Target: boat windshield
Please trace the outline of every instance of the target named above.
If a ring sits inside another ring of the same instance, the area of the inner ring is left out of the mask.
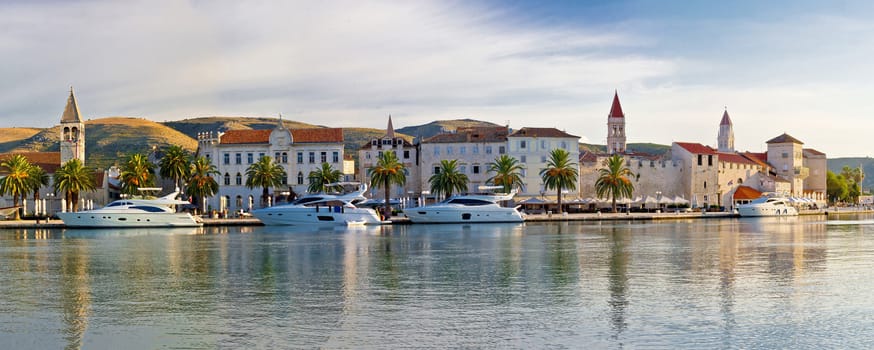
[[[121,201],[116,201],[107,205],[107,207],[125,206],[132,205],[132,203],[131,202]]]
[[[495,203],[488,201],[479,199],[465,198],[451,198],[444,202],[448,204],[457,204],[467,206],[477,206],[493,204]]]
[[[138,206],[132,206],[131,209],[137,209],[142,210],[148,212],[164,212],[165,210],[159,207],[140,205],[136,205]]]
[[[314,197],[304,197],[294,201],[292,204],[299,205],[304,205],[308,203],[319,201],[323,199],[323,197],[320,197],[316,196]]]

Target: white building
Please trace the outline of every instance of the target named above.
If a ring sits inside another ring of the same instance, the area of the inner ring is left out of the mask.
[[[416,198],[421,195],[421,185],[419,181],[419,155],[418,148],[402,137],[395,135],[391,117],[389,116],[386,132],[382,137],[373,138],[359,149],[359,168],[358,173],[362,182],[370,184],[370,169],[376,165],[379,157],[385,152],[394,152],[400,162],[404,165],[406,181],[405,185],[395,185],[390,194],[390,198],[400,198],[405,197]],[[369,189],[372,198],[384,198],[384,189],[380,187],[373,188]]]
[[[516,197],[549,196],[552,191],[545,189],[539,172],[546,167],[547,160],[551,151],[558,148],[566,150],[570,153],[570,160],[576,162],[579,158],[579,137],[554,128],[532,128],[524,127],[508,135],[507,148],[508,155],[517,159],[525,168],[522,173],[523,189]]]
[[[262,188],[246,188],[246,171],[251,164],[266,156],[282,166],[287,175],[281,187],[270,189],[272,203],[285,200],[306,193],[309,173],[320,168],[322,163],[329,163],[334,170],[344,170],[343,133],[341,128],[286,129],[280,119],[275,128],[271,130],[229,130],[223,133],[204,132],[198,135],[198,153],[207,157],[219,169],[219,193],[208,200],[208,206],[213,209],[234,211],[259,208],[269,204],[260,202]]]
[[[497,157],[506,153],[507,142],[509,133],[507,127],[461,127],[453,132],[439,134],[424,140],[420,143],[421,163],[421,177],[419,181],[422,185],[422,191],[430,191],[429,178],[439,172],[441,160],[457,160],[458,171],[464,174],[469,178],[468,192],[478,192],[479,186],[484,185],[489,178],[495,174],[488,174],[489,163],[493,163]]]

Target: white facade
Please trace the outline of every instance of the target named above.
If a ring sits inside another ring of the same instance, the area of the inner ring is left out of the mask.
[[[554,128],[523,128],[508,135],[507,148],[508,155],[516,158],[525,168],[522,173],[523,187],[517,197],[549,196],[552,190],[547,191],[544,187],[539,171],[545,168],[550,152],[555,149],[559,148],[567,150],[570,154],[570,158],[575,164],[579,158],[579,137],[564,132]]]
[[[219,170],[218,182],[219,186],[219,193],[206,201],[210,209],[236,211],[241,209],[248,210],[274,204],[278,200],[286,200],[288,195],[300,196],[307,192],[309,173],[320,168],[322,163],[328,163],[333,169],[343,171],[344,161],[342,129],[333,128],[288,130],[280,125],[272,130],[230,130],[224,133],[206,132],[198,135],[199,147],[198,153],[207,157]],[[269,157],[275,162],[281,165],[287,175],[281,187],[268,189],[271,196],[270,203],[261,203],[262,188],[246,188],[246,169],[263,156]]]
[[[467,192],[479,192],[478,187],[486,184],[487,180],[494,175],[488,172],[489,164],[494,162],[496,158],[507,152],[507,145],[508,127],[471,127],[469,128],[460,128],[454,132],[439,134],[425,140],[420,144],[421,160],[421,175],[419,182],[422,186],[421,190],[430,191],[430,177],[436,174],[442,160],[456,160],[459,172],[465,174],[469,180]]]

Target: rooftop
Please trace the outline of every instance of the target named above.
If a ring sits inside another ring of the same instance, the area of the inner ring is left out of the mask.
[[[579,136],[571,135],[563,131],[559,130],[555,128],[534,128],[524,127],[507,136],[510,137],[558,137],[579,138]]]

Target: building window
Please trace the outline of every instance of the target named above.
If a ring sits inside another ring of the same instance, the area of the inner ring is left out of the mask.
[[[567,142],[562,140],[560,144],[562,149],[567,149]]]
[[[279,162],[280,160],[280,154],[279,152],[275,152],[274,155],[274,160],[275,162]]]
[[[408,150],[404,150],[403,153],[403,158],[405,159],[409,159],[410,157],[410,151]]]
[[[520,149],[526,149],[527,143],[528,142],[523,140],[521,141],[520,142]]]
[[[258,157],[259,160],[265,156],[265,153],[261,152],[259,152]]]
[[[440,167],[434,167],[433,175],[434,174],[439,174],[440,172]]]
[[[542,150],[543,148],[544,150],[548,148],[547,145],[547,144],[546,140],[541,140],[540,146]]]
[[[235,164],[242,164],[242,154],[240,153],[236,153],[235,156]]]
[[[783,158],[788,158],[788,154],[787,152],[783,152],[781,156]]]
[[[224,184],[226,185],[230,185],[231,183],[230,175],[227,173],[225,173],[224,178]]]
[[[436,146],[435,144],[434,149],[433,155],[435,156],[439,156],[440,154],[439,150],[439,146]]]
[[[242,177],[240,173],[237,173],[236,176],[236,185],[241,185],[243,184],[242,179]]]
[[[708,166],[712,166],[713,162],[713,157],[712,155],[708,155]]]
[[[367,160],[371,159],[371,154],[369,152],[365,152],[365,159],[369,159]],[[301,156],[302,158],[302,155]]]
[[[520,158],[520,162],[523,163],[527,163],[527,157],[525,155],[521,155]]]
[[[462,165],[459,167],[459,171],[461,174],[465,174],[466,172],[466,165]]]
[[[254,161],[254,157],[253,153],[247,153],[247,164],[252,164]]]
[[[466,154],[466,147],[464,146],[460,146],[459,149],[459,154],[463,155]]]
[[[472,168],[472,173],[475,174],[479,174],[480,172],[480,166],[478,165],[473,165]]]
[[[304,182],[304,177],[302,172],[299,172],[297,175],[297,183],[298,185],[302,185]]]
[[[320,163],[326,163],[327,161],[327,152],[320,152]]]
[[[703,156],[699,154],[698,156],[697,154],[697,162],[698,166],[702,166],[703,164]]]
[[[282,163],[288,163],[288,156],[287,152],[282,152]]]
[[[470,148],[472,148],[472,154],[478,154],[479,152],[479,147],[478,145],[474,145]]]
[[[485,146],[485,153],[488,154],[492,154],[492,146]]]
[[[310,164],[315,163],[315,152],[309,152],[308,156],[309,160],[308,158]]]
[[[453,150],[452,146],[447,146],[446,149],[446,153],[447,155],[451,155],[453,154]]]
[[[288,183],[288,177],[287,175],[282,177],[282,182],[281,180],[282,185],[287,185]]]
[[[545,156],[541,156],[541,163],[546,163],[547,161],[547,157]]]
[[[297,152],[297,162],[298,164],[302,164],[304,162],[303,160],[303,156],[304,158],[303,152]],[[368,154],[368,160],[369,158],[369,152]]]
[[[505,154],[506,152],[505,146],[499,146],[499,154]]]
[[[224,153],[223,156],[223,164],[227,165],[230,164],[230,155],[228,153]]]
[[[338,163],[339,161],[339,152],[335,151],[332,154],[332,159],[333,163]]]
[[[707,187],[707,183],[705,180],[703,183],[703,188],[706,189]],[[705,200],[706,202],[706,197]]]

